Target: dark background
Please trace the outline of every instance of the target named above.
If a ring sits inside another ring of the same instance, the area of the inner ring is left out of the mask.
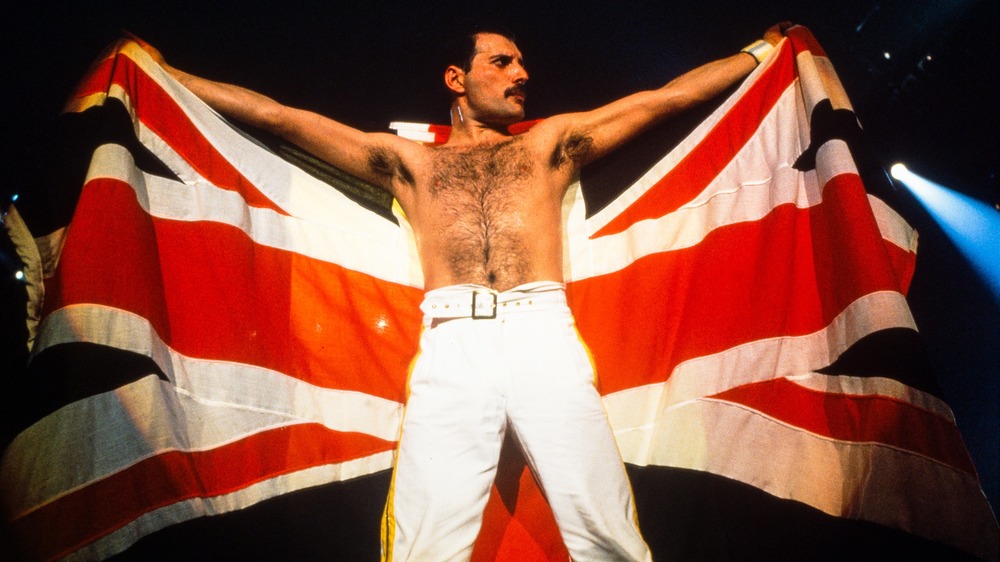
[[[736,52],[777,21],[789,20],[809,27],[832,58],[864,128],[871,161],[886,168],[901,160],[918,174],[996,207],[1000,202],[998,183],[998,60],[998,4],[995,0],[794,2],[704,1],[690,2],[406,2],[362,1],[262,2],[118,2],[99,0],[2,8],[4,125],[0,193],[4,209],[14,192],[27,199],[42,195],[25,191],[24,164],[45,150],[47,134],[72,88],[101,50],[128,29],[157,46],[173,65],[193,73],[250,87],[291,105],[312,109],[366,130],[385,130],[389,121],[447,122],[447,97],[440,78],[443,65],[433,57],[440,40],[477,23],[514,32],[530,73],[528,119],[591,108],[637,90],[654,88],[698,64]],[[896,190],[877,167],[865,177],[868,187],[902,214],[920,233],[918,266],[909,299],[943,395],[953,409],[994,510],[999,505],[1000,433],[1000,299],[991,294],[933,220],[905,190]],[[3,294],[10,294],[16,264],[0,249]]]

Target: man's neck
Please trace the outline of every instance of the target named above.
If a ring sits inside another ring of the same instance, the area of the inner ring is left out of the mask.
[[[476,120],[470,116],[468,111],[463,112],[462,108],[457,105],[452,108],[451,114],[452,118],[451,131],[446,146],[467,146],[487,144],[492,144],[512,137],[507,125],[488,124]]]

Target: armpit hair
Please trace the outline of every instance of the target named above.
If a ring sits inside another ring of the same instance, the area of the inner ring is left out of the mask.
[[[590,156],[593,151],[593,138],[588,134],[584,132],[575,132],[570,135],[561,143],[556,148],[552,155],[551,164],[552,168],[559,168],[567,163],[571,163],[578,168],[588,161]]]
[[[404,164],[398,154],[382,146],[377,146],[368,149],[367,160],[369,168],[375,175],[389,181],[397,177],[409,184],[413,185],[413,178],[412,174]]]

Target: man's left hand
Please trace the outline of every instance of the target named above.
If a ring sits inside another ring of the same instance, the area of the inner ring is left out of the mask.
[[[790,22],[780,22],[767,29],[764,34],[763,39],[773,46],[776,46],[784,36],[785,31],[794,25]]]

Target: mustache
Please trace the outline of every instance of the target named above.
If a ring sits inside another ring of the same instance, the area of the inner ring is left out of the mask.
[[[513,95],[518,95],[522,97],[526,97],[526,89],[524,85],[515,85],[505,90],[504,94],[506,98],[507,97]]]

